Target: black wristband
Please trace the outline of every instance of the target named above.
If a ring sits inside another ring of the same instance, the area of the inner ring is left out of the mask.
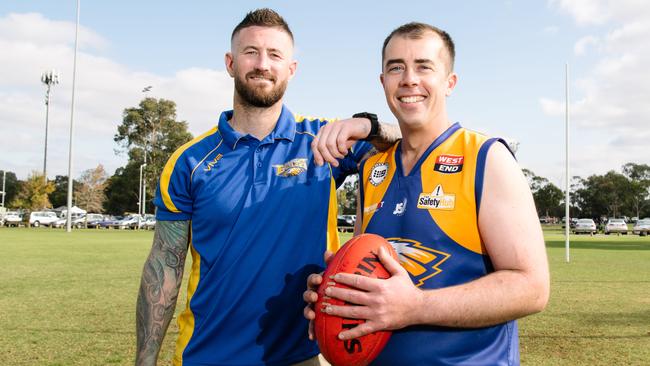
[[[354,118],[365,118],[369,120],[371,124],[371,129],[369,135],[365,138],[361,140],[365,141],[369,141],[373,139],[379,135],[379,131],[380,127],[378,119],[376,114],[371,113],[367,112],[360,112],[362,113],[357,113],[352,116]]]

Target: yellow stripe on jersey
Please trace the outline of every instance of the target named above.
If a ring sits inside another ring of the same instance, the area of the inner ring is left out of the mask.
[[[364,191],[362,217],[363,217],[361,233],[364,233],[375,211],[381,206],[383,198],[396,171],[395,152],[397,146],[397,142],[391,148],[384,152],[369,157],[364,165],[362,177],[366,181],[372,179],[372,174],[376,167],[381,167],[387,164],[385,176],[381,177],[375,177],[374,180],[377,184],[366,184],[366,182],[360,182],[359,184],[365,186]]]
[[[173,360],[174,366],[182,366],[183,362],[183,354],[193,334],[195,323],[194,315],[190,307],[190,302],[198,286],[200,275],[200,256],[193,246],[191,240],[189,246],[192,257],[192,266],[190,276],[188,280],[187,298],[185,310],[180,314],[177,321],[179,328],[179,335],[176,344],[175,354]]]
[[[166,163],[160,178],[160,188],[163,201],[167,209],[171,212],[179,213],[181,211],[177,209],[172,200],[169,193],[169,183],[177,161],[183,152],[206,137],[211,135],[217,132],[217,127],[214,127],[208,131],[184,144],[174,152]]]
[[[486,136],[464,129],[460,129],[432,151],[421,166],[421,173],[423,193],[432,193],[440,184],[444,192],[455,195],[455,203],[453,209],[448,210],[438,209],[428,209],[429,213],[438,226],[455,242],[469,250],[481,254],[486,253],[479,233],[475,198],[475,182],[478,151],[483,143],[487,140]],[[463,157],[462,173],[447,174],[435,171],[436,158],[442,154],[454,155]]]
[[[330,194],[328,211],[327,234],[327,250],[333,253],[337,252],[341,245],[340,242],[337,227],[338,219],[337,221],[338,213],[337,193],[336,189],[335,180],[332,176],[330,187]],[[331,165],[330,167],[330,177],[331,175]]]
[[[219,143],[218,143],[216,147],[206,154],[196,165],[193,169],[190,176],[190,179],[192,179],[194,173],[199,166],[205,161],[207,157],[219,148],[223,142],[223,137]]]
[[[294,119],[296,123],[300,123],[306,121],[316,120],[320,120],[330,122],[336,121],[339,119],[337,118],[331,119],[319,117],[306,116],[298,114],[294,114]]]

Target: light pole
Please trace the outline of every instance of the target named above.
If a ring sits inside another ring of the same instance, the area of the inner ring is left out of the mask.
[[[147,138],[145,138],[144,149],[143,148],[144,161],[140,168],[140,174],[141,198],[139,201],[141,218],[145,216],[146,210],[146,172],[144,172],[144,180],[143,177],[143,170],[147,165],[147,152],[148,132],[147,134]],[[148,92],[152,90],[152,86],[146,86],[142,91],[145,95],[145,99],[148,98]],[[145,121],[146,124],[146,118]]]
[[[143,218],[144,216],[144,205],[146,193],[144,192],[143,191],[143,168],[146,167],[146,164],[142,164],[141,166],[140,164],[140,170],[139,175],[140,173],[139,192],[139,198],[138,203],[139,209],[139,213]]]
[[[53,69],[45,72],[41,75],[41,80],[47,87],[45,102],[46,108],[45,140],[44,149],[44,153],[43,172],[44,180],[47,181],[47,149],[48,141],[49,119],[49,115],[50,95],[52,86],[59,83],[59,76],[56,70]]]
[[[70,126],[69,149],[68,174],[67,206],[66,225],[66,232],[71,233],[71,220],[73,187],[72,166],[73,147],[74,125],[75,98],[76,76],[77,63],[78,43],[78,36],[80,13],[80,0],[77,0],[76,18],[74,58],[73,65],[72,87],[71,108]]]
[[[3,170],[2,173],[2,191],[0,191],[1,194],[2,192],[2,206],[0,206],[1,207],[5,207],[5,196],[7,193],[7,189],[6,185],[7,181],[7,172]],[[638,214],[637,217],[639,216]]]

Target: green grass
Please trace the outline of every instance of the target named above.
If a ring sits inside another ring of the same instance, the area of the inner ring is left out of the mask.
[[[0,237],[0,351],[0,365],[132,365],[135,351],[134,311],[141,270],[151,244],[152,232],[81,230],[68,234],[60,230],[0,228]],[[650,237],[626,236],[586,236],[572,237],[571,263],[564,263],[564,241],[561,230],[546,230],[548,252],[552,278],[551,300],[545,312],[520,320],[522,364],[531,365],[625,365],[650,363]],[[173,320],[163,346],[160,365],[170,364],[178,328]],[[184,283],[177,312],[185,306]]]

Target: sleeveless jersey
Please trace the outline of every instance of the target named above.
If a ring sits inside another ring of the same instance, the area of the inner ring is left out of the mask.
[[[364,162],[361,173],[362,232],[375,233],[388,239],[396,250],[401,264],[409,273],[414,284],[422,289],[436,289],[466,283],[494,271],[480,236],[478,226],[478,217],[487,151],[495,141],[506,142],[498,139],[489,139],[484,135],[462,128],[457,122],[434,141],[406,177],[402,172],[399,142],[386,152],[375,155]],[[516,320],[490,327],[466,329],[434,326],[414,326],[395,331],[386,347],[372,365],[509,365],[519,364],[518,338]]]

